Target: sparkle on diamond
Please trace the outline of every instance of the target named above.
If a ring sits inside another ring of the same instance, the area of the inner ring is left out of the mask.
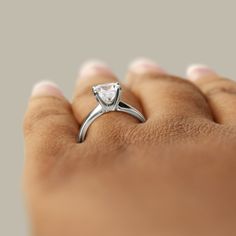
[[[114,100],[116,96],[118,88],[118,85],[115,83],[110,83],[106,84],[98,85],[94,88],[95,91],[98,95],[103,101],[103,102],[107,104],[111,104]]]

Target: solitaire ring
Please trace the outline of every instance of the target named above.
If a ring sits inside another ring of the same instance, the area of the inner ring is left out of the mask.
[[[93,86],[92,90],[99,104],[91,111],[85,119],[81,126],[80,131],[78,135],[77,142],[81,143],[85,140],[86,134],[89,127],[93,122],[96,119],[102,115],[108,112],[123,112],[128,114],[136,118],[141,122],[145,122],[145,118],[138,110],[133,107],[122,101],[121,100],[121,88],[120,84],[117,82],[115,83],[109,83]]]

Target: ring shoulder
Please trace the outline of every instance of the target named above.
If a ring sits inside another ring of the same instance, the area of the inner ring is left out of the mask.
[[[129,114],[137,118],[139,121],[144,122],[146,121],[145,117],[143,116],[141,112],[140,112],[135,108],[128,104],[124,102],[120,101],[117,108],[117,111],[124,112]]]
[[[89,127],[93,122],[96,119],[104,113],[104,112],[101,105],[100,104],[95,108],[94,109],[94,110],[89,113],[85,119],[85,120],[82,124],[80,128],[80,130],[77,140],[79,143],[83,142],[83,141],[85,138],[85,136]]]

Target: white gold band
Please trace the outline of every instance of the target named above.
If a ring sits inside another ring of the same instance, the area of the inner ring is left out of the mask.
[[[82,124],[80,130],[77,140],[80,143],[84,141],[86,136],[87,131],[89,127],[93,122],[96,119],[105,113],[118,111],[119,112],[123,112],[131,115],[138,119],[141,122],[145,122],[145,118],[144,117],[138,110],[131,106],[121,101],[120,102],[121,92],[121,88],[119,84],[120,83],[108,83],[110,84],[106,84],[98,85],[93,87],[93,91],[96,98],[99,103],[95,109],[91,112],[88,115],[85,120]]]

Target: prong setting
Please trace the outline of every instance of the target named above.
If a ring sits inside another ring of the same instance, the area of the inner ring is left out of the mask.
[[[115,111],[120,101],[121,91],[121,87],[119,83],[117,82],[115,83],[109,83],[93,86],[93,92],[97,100],[102,107],[104,111],[104,112]]]

